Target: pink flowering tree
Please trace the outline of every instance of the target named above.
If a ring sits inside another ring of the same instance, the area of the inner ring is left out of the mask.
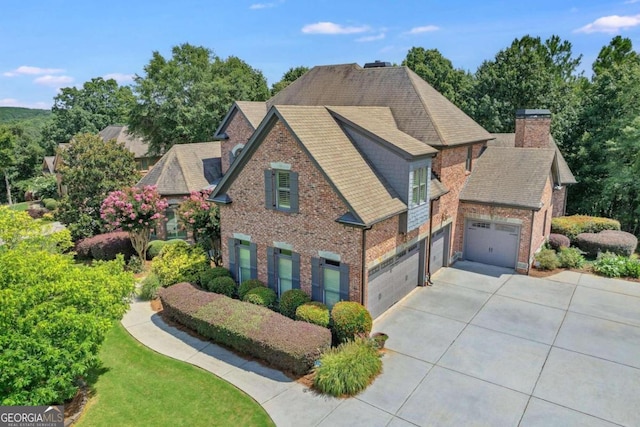
[[[141,260],[146,259],[146,251],[150,238],[150,232],[158,222],[168,205],[167,201],[160,197],[155,186],[146,186],[142,188],[133,187],[111,192],[101,205],[101,218],[106,222],[109,229],[127,231],[133,246]]]
[[[219,212],[217,206],[207,201],[207,199],[211,193],[211,189],[191,192],[180,205],[177,212],[180,221],[193,235],[194,241],[202,246],[207,251],[211,254],[213,260],[217,265],[221,261],[220,256],[220,233]]]

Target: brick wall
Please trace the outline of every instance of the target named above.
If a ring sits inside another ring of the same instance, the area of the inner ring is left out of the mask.
[[[452,232],[450,238],[455,239],[458,233],[457,221],[458,215],[459,195],[470,173],[466,171],[466,162],[468,150],[468,145],[447,148],[441,149],[438,154],[433,160],[432,165],[434,171],[444,185],[449,189],[449,193],[445,194],[434,206],[432,220],[434,229],[438,229],[443,224],[450,220],[453,222],[451,228]],[[478,158],[484,142],[473,144],[473,152],[472,171],[473,169],[475,160]],[[452,257],[455,250],[456,245],[450,243],[449,248],[448,260]],[[459,236],[461,240],[463,236]]]
[[[311,257],[318,257],[318,251],[329,251],[340,254],[342,262],[348,264],[350,269],[350,300],[360,301],[361,294],[362,230],[338,224],[335,220],[348,211],[346,206],[283,124],[278,120],[236,178],[227,193],[232,200],[232,204],[220,206],[223,262],[228,267],[229,257],[227,241],[235,233],[242,233],[251,236],[251,240],[257,244],[258,254],[258,279],[267,283],[267,271],[266,252],[268,246],[273,246],[273,241],[289,243],[301,258],[301,289],[311,294]],[[299,173],[299,213],[288,213],[265,209],[264,170],[269,169],[271,161],[291,164],[292,171]]]
[[[551,227],[551,220],[554,208],[552,195],[553,191],[553,184],[551,174],[549,174],[542,197],[543,207],[534,214],[534,231],[529,259],[532,260],[535,253],[541,246],[549,235]]]
[[[517,117],[515,123],[515,147],[534,148],[549,148],[551,117],[549,116],[544,116],[540,117]]]
[[[253,127],[242,113],[236,109],[229,120],[229,124],[222,131],[226,133],[229,138],[221,141],[221,164],[222,172],[224,175],[230,166],[230,153],[235,146],[239,144],[246,144],[249,139],[252,135],[254,131]]]

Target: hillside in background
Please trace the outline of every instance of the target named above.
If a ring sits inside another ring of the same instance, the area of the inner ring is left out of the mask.
[[[15,121],[28,120],[36,117],[47,116],[51,114],[51,110],[33,109],[18,107],[0,107],[0,123],[3,123]]]

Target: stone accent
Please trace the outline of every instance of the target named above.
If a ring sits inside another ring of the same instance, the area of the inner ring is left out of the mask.
[[[222,174],[224,175],[230,167],[232,155],[231,154],[232,150],[239,144],[246,144],[255,130],[248,120],[240,110],[236,109],[229,120],[229,124],[223,129],[221,131],[227,133],[228,139],[221,141],[221,164]]]

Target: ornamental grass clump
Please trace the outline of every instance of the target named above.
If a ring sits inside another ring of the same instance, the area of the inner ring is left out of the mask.
[[[310,301],[309,295],[305,292],[299,289],[290,289],[282,294],[279,305],[280,313],[288,317],[293,319],[296,315],[296,311],[299,306]]]
[[[553,270],[559,267],[560,264],[557,256],[555,251],[551,249],[543,249],[535,254],[536,266],[539,270]]]
[[[382,370],[382,363],[378,349],[373,341],[363,338],[359,338],[353,341],[349,341],[327,351],[323,354],[314,370],[313,384],[317,390],[323,393],[338,397],[343,396],[352,396],[364,390]]]
[[[331,323],[333,332],[337,342],[341,343],[354,339],[358,336],[368,336],[372,327],[372,319],[370,314],[364,306],[356,302],[350,301],[341,301],[336,303],[331,311]]]

